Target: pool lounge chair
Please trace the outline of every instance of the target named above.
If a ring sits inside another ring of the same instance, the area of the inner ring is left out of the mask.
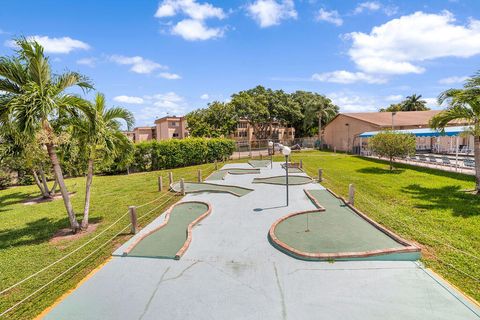
[[[471,159],[464,159],[463,162],[464,162],[464,166],[469,169],[474,169],[475,167],[475,161]]]

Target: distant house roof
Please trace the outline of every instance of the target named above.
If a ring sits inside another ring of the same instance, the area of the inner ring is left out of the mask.
[[[431,110],[427,111],[404,111],[396,112],[394,118],[395,126],[420,126],[427,125],[432,117],[442,111],[440,110]],[[392,127],[392,112],[365,112],[361,113],[342,113],[338,115],[343,115],[348,117],[353,118],[373,124],[379,127]]]

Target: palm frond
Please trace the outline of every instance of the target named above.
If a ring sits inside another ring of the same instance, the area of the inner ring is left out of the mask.
[[[135,120],[133,114],[128,110],[124,108],[120,107],[114,107],[109,109],[105,112],[103,117],[105,122],[109,122],[113,120],[121,120],[125,121],[129,130],[134,126]]]
[[[76,72],[67,72],[60,75],[55,76],[53,80],[53,85],[59,93],[71,87],[77,86],[81,88],[85,92],[89,90],[94,88],[90,80],[86,77]]]

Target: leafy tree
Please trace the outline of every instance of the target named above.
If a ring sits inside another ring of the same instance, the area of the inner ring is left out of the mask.
[[[190,135],[194,137],[225,137],[234,132],[237,124],[237,117],[233,107],[231,104],[215,101],[208,104],[208,108],[194,110],[186,115],[186,119]]]
[[[300,105],[301,111],[303,114],[302,120],[299,124],[297,121],[295,128],[298,136],[308,136],[317,134],[321,141],[322,129],[324,125],[325,125],[339,113],[339,107],[334,104],[330,99],[320,94],[311,92],[301,91],[297,91],[292,94],[293,99]]]
[[[414,135],[408,134],[400,133],[393,131],[383,131],[374,136],[369,139],[369,145],[374,153],[375,153],[379,156],[388,158],[389,162],[390,170],[394,169],[393,168],[393,161],[395,157],[403,157],[415,154],[416,148],[416,140]]]
[[[448,89],[440,94],[438,100],[439,104],[448,103],[448,108],[433,117],[429,123],[432,128],[443,130],[452,121],[459,120],[470,124],[470,128],[466,129],[466,133],[473,135],[474,139],[475,172],[476,180],[476,192],[480,195],[480,71],[466,81],[463,89]]]
[[[115,107],[107,109],[105,103],[105,98],[103,94],[97,93],[94,102],[90,104],[87,112],[74,117],[70,117],[68,121],[72,126],[72,134],[79,142],[81,152],[87,155],[88,159],[84,210],[81,228],[84,229],[88,228],[91,191],[91,187],[93,180],[95,161],[103,161],[114,158],[123,152],[128,151],[132,148],[132,143],[121,131],[121,124],[119,120],[125,121],[129,129],[134,123],[134,118],[131,112],[124,108],[120,107]]]
[[[412,94],[414,95],[408,96],[402,102],[395,104],[391,104],[388,108],[384,108],[380,109],[380,112],[387,112],[410,111],[426,111],[431,109],[426,106],[426,101],[421,99],[423,95]]]
[[[75,72],[66,72],[57,76],[52,73],[48,58],[44,53],[44,48],[36,42],[22,38],[15,41],[18,47],[16,56],[12,58],[6,57],[0,57],[0,90],[7,93],[2,94],[0,98],[0,121],[12,121],[13,125],[21,132],[31,136],[37,136],[39,141],[46,149],[53,167],[56,179],[60,188],[72,230],[76,232],[80,227],[75,215],[65,183],[61,166],[57,154],[57,146],[63,139],[55,131],[50,121],[62,113],[69,113],[73,114],[88,108],[88,103],[77,95],[64,92],[70,88],[76,87],[86,90],[93,89],[91,82],[85,77]]]

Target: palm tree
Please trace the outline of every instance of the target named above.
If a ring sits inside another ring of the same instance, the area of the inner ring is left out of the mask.
[[[328,123],[338,112],[338,107],[333,104],[331,100],[321,95],[316,94],[308,100],[306,107],[306,115],[304,119],[304,123],[307,127],[311,126],[312,120],[317,119],[318,121],[318,138],[320,142],[320,148],[324,147],[323,146],[322,141],[322,123]]]
[[[401,103],[401,111],[425,111],[430,109],[426,106],[426,101],[421,99],[423,95],[412,94],[414,95],[408,96],[407,96],[405,100]]]
[[[94,171],[94,162],[100,158],[104,160],[113,158],[130,148],[132,143],[120,130],[121,126],[119,120],[124,120],[130,130],[134,123],[134,118],[131,112],[124,108],[118,107],[107,109],[105,105],[105,98],[103,94],[97,93],[94,102],[90,104],[89,111],[76,117],[71,117],[66,120],[72,127],[72,136],[76,137],[80,143],[81,150],[87,154],[88,158],[86,187],[84,211],[81,226],[82,230],[88,228],[89,218],[90,200]]]
[[[7,92],[0,97],[0,121],[11,119],[20,132],[36,137],[46,149],[51,162],[56,179],[58,183],[70,222],[70,226],[74,232],[78,231],[79,227],[64,180],[61,166],[57,155],[56,148],[61,139],[52,126],[51,121],[63,112],[74,113],[88,108],[88,102],[76,95],[64,92],[69,88],[78,87],[85,91],[93,88],[91,82],[85,77],[75,72],[68,72],[58,75],[52,74],[48,58],[44,54],[44,48],[36,42],[22,38],[15,41],[18,47],[17,56],[12,58],[4,57],[0,58],[0,90]]]
[[[466,81],[463,89],[449,89],[441,93],[438,99],[439,103],[448,102],[448,108],[433,117],[430,122],[431,127],[437,129],[444,129],[451,121],[458,120],[464,121],[470,124],[470,127],[465,131],[469,134],[473,135],[474,139],[475,174],[476,178],[476,190],[477,194],[480,194],[480,72],[476,72],[478,73]]]

